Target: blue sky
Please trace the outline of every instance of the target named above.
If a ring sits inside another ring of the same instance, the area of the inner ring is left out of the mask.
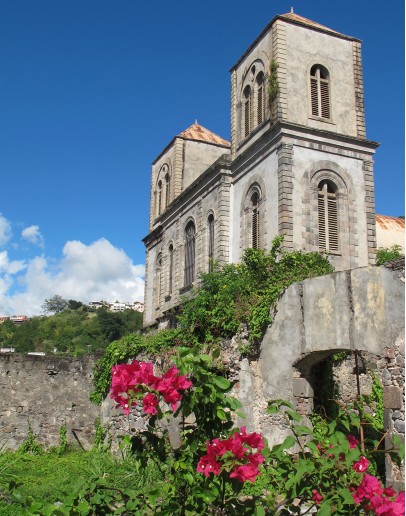
[[[145,252],[141,240],[148,232],[149,193],[151,163],[169,141],[197,119],[203,126],[229,139],[230,86],[229,69],[274,15],[289,12],[292,4],[296,13],[339,31],[363,39],[363,56],[367,138],[381,143],[375,158],[376,203],[377,213],[398,216],[404,214],[404,3],[393,0],[380,4],[363,1],[257,1],[251,5],[240,0],[217,2],[147,2],[94,0],[13,0],[0,5],[0,168],[1,172],[0,233],[0,314],[39,313],[43,300],[55,294],[84,301],[117,298],[130,301],[142,299]]]

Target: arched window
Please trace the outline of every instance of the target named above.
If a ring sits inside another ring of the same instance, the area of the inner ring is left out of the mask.
[[[328,70],[323,66],[319,65],[315,65],[311,68],[310,75],[311,110],[312,117],[314,116],[326,119],[331,119],[330,100],[330,79]]]
[[[168,172],[165,176],[165,207],[167,207],[170,203],[170,177]]]
[[[319,249],[329,251],[337,252],[339,248],[338,235],[338,223],[337,200],[337,188],[335,184],[328,180],[322,180],[318,186],[318,220],[319,242]]]
[[[261,72],[257,75],[256,79],[257,91],[257,125],[261,124],[264,119],[264,76],[263,72]]]
[[[172,243],[169,247],[169,260],[168,289],[168,295],[172,294],[173,288],[173,279],[174,259],[174,249]]]
[[[162,255],[160,252],[159,254],[156,261],[155,274],[155,290],[154,294],[155,300],[155,306],[159,308],[161,296],[162,278]]]
[[[260,247],[260,243],[259,210],[259,203],[260,199],[259,192],[255,190],[251,196],[251,237],[251,242],[252,248],[257,249]]]
[[[195,226],[193,221],[189,221],[185,229],[185,286],[189,286],[193,283],[195,276]]]
[[[248,136],[251,130],[251,90],[250,86],[246,86],[244,90],[244,137]]]
[[[213,272],[214,252],[214,215],[210,214],[208,217],[208,250],[209,268],[209,272]]]
[[[162,183],[161,179],[158,183],[158,217],[161,213],[162,209]]]

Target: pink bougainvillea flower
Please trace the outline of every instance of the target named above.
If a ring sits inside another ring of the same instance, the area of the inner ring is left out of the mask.
[[[371,475],[365,474],[362,481],[361,485],[352,493],[355,503],[359,504],[364,498],[369,501],[376,495],[382,496],[383,492],[383,488],[379,480],[375,477]]]
[[[392,487],[388,486],[390,487],[385,488],[383,492],[384,495],[388,497],[392,497],[396,495],[397,494],[396,491],[393,490]]]
[[[157,407],[159,402],[157,397],[153,394],[151,393],[147,393],[143,400],[143,409],[145,413],[152,415],[156,415],[157,411],[156,407]]]
[[[219,475],[221,470],[221,464],[215,460],[215,456],[205,455],[200,460],[197,467],[197,472],[201,473],[207,477],[209,477],[212,472],[215,475]]]
[[[257,466],[253,464],[248,464],[246,465],[240,465],[235,467],[233,471],[230,475],[230,478],[235,478],[241,482],[249,481],[254,483],[256,478],[260,474]]]
[[[361,473],[367,470],[369,466],[370,463],[366,457],[362,456],[361,456],[358,462],[355,462],[352,467],[353,470],[357,472]]]
[[[256,466],[264,462],[265,461],[265,457],[259,452],[253,454],[247,455],[247,458],[250,464],[256,465]]]
[[[221,457],[222,456],[228,451],[227,440],[221,440],[217,438],[213,440],[211,442],[207,441],[206,445],[207,454]]]
[[[350,449],[356,448],[359,442],[354,435],[350,434],[346,436],[350,446]]]
[[[240,439],[242,443],[248,444],[251,448],[256,448],[261,451],[264,447],[264,442],[262,437],[261,434],[255,432],[248,434],[246,432],[246,427],[241,427],[240,432],[238,434]]]
[[[312,492],[312,500],[317,504],[321,503],[323,499],[323,496],[317,491],[319,490],[313,489]]]

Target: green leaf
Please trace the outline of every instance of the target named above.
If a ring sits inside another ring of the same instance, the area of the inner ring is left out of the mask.
[[[255,509],[255,516],[264,516],[266,514],[265,511],[264,507],[260,506],[257,506]]]
[[[331,511],[331,504],[329,501],[325,501],[320,507],[317,513],[318,516],[331,516],[332,512]]]
[[[348,489],[344,488],[340,489],[339,488],[338,492],[342,499],[344,504],[349,505],[354,505],[355,503],[353,498],[351,494]]]
[[[302,418],[298,413],[292,410],[289,409],[284,412],[289,416],[290,419],[300,422]]]
[[[225,421],[227,420],[227,416],[225,412],[222,408],[217,408],[216,415],[217,413],[217,417],[223,421]]]
[[[225,390],[230,389],[228,388],[232,385],[231,384],[226,378],[219,376],[214,376],[212,380],[220,389]]]

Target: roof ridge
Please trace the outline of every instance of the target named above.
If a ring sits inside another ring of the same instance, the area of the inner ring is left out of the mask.
[[[201,141],[225,146],[230,146],[230,142],[213,132],[206,128],[200,124],[196,120],[193,124],[177,135],[177,137],[193,140]]]

